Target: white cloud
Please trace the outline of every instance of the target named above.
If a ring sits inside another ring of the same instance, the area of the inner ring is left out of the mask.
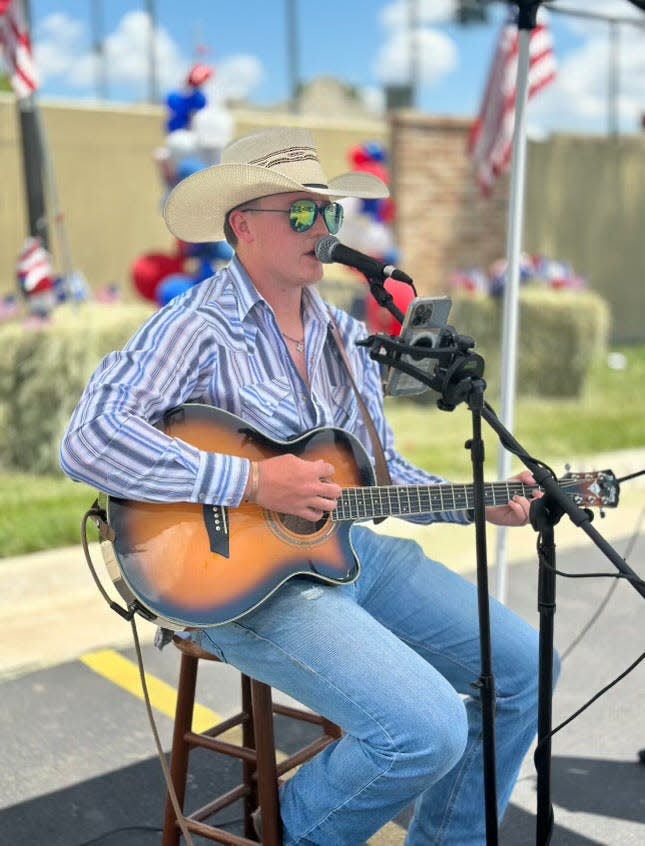
[[[217,63],[214,78],[204,87],[204,93],[209,101],[215,101],[238,100],[247,98],[251,91],[259,85],[264,75],[264,69],[259,59],[255,56],[238,54],[233,56],[225,57]]]
[[[64,13],[55,13],[44,19],[38,26],[34,34],[34,51],[43,82],[54,77],[80,94],[89,96],[94,93],[97,73],[97,58],[90,46],[90,38],[83,23]],[[149,48],[150,44],[149,17],[144,11],[131,11],[122,16],[115,30],[105,37],[103,45],[105,76],[111,95],[116,88],[127,101],[141,99],[147,90],[150,74]],[[244,98],[262,79],[263,69],[259,60],[254,56],[235,55],[222,58],[217,64],[215,80],[210,85],[210,93],[217,100],[229,97]],[[158,90],[161,95],[182,88],[189,69],[194,62],[183,54],[165,27],[158,26],[155,35],[155,68]]]
[[[457,49],[453,39],[425,24],[446,19],[449,12],[453,11],[454,3],[450,0],[419,3],[419,13],[416,27],[411,27],[406,3],[400,0],[384,8],[381,15],[381,22],[385,31],[385,41],[379,50],[373,69],[378,80],[385,84],[403,84],[411,80],[414,72],[422,85],[431,86],[457,67]]]
[[[644,28],[626,24],[618,26],[618,39],[615,53],[610,49],[609,26],[606,22],[595,21],[590,23],[566,15],[566,25],[584,39],[583,43],[558,59],[558,75],[556,81],[536,97],[529,107],[528,115],[531,124],[545,130],[606,132],[610,121],[609,88],[612,71],[617,73],[618,96],[614,106],[618,115],[618,129],[623,132],[637,132],[645,106],[643,95],[645,88],[645,52],[643,48]],[[625,0],[587,0],[583,3],[572,0],[567,7],[626,18],[645,23],[645,15]],[[555,46],[557,55],[558,45],[557,40]]]
[[[74,20],[64,13],[55,13],[46,18],[38,28],[35,34],[34,45],[34,51],[40,77],[42,82],[51,77],[63,77],[68,74],[75,59],[83,50],[84,32],[82,24]]]
[[[145,84],[150,72],[149,52],[150,44],[150,25],[148,15],[140,10],[125,14],[120,21],[116,30],[105,39],[104,48],[110,81],[118,85],[126,84],[140,90]],[[175,88],[183,79],[187,71],[187,62],[181,55],[175,43],[163,27],[157,27],[154,42],[154,54],[156,74],[160,90],[163,91],[170,87]]]
[[[643,23],[645,19],[644,13],[634,5],[626,0],[567,0],[565,9],[600,16],[599,19],[558,14],[559,19],[565,21],[567,26],[574,32],[582,36],[597,37],[607,29],[607,23],[600,18],[612,17],[623,20],[627,19]]]
[[[416,18],[417,24],[424,25],[440,23],[454,20],[457,7],[457,0],[418,0],[412,4],[407,0],[397,0],[387,5],[381,10],[380,19],[382,25],[386,31],[393,31],[400,30],[409,26],[412,18]]]

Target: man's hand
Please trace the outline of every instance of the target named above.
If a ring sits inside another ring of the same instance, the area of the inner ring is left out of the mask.
[[[526,525],[529,521],[530,500],[522,496],[515,496],[507,505],[501,506],[494,506],[486,508],[486,519],[493,524],[504,526],[521,526]],[[520,481],[528,485],[537,485],[530,471],[526,470],[516,476],[511,477],[508,481]],[[533,494],[532,499],[539,498],[544,494],[537,489]]]
[[[342,491],[341,487],[330,481],[334,473],[334,466],[323,460],[304,460],[290,454],[270,458],[259,462],[259,476],[257,492],[253,501],[269,510],[292,515],[314,522],[318,521],[327,513],[334,509]]]

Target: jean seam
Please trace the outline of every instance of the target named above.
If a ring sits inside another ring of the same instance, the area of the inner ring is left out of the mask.
[[[348,697],[345,691],[339,688],[328,678],[322,675],[305,663],[304,663],[288,652],[279,644],[272,640],[260,634],[251,628],[236,621],[234,624],[248,633],[254,638],[265,643],[270,645],[284,655],[291,664],[301,667],[305,672],[322,681],[332,689],[349,703],[358,709],[378,726],[392,746],[394,747],[394,739],[391,734],[381,722],[366,711],[362,705]],[[399,748],[394,748],[394,756],[400,754]]]
[[[442,823],[438,829],[436,843],[439,846],[443,838],[445,831],[449,828],[452,818],[454,808],[457,801],[458,795],[467,773],[474,761],[475,754],[481,745],[483,735],[481,731],[473,738],[470,750],[463,755],[459,763],[459,772],[457,777],[454,782],[453,789],[448,800]]]
[[[354,792],[351,796],[346,797],[345,801],[331,809],[326,816],[308,829],[303,833],[302,837],[308,837],[314,829],[320,829],[335,813],[369,789],[376,781],[384,776],[390,771],[396,760],[398,753],[390,758],[389,766],[383,769],[368,782],[359,790]]]

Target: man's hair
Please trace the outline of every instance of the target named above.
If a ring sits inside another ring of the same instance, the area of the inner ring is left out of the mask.
[[[223,230],[226,242],[234,249],[237,247],[238,239],[233,230],[229,221],[229,215],[236,209],[231,209],[226,215],[223,227]]]

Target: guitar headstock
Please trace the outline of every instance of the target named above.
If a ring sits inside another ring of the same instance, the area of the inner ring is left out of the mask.
[[[574,473],[570,472],[558,480],[560,487],[573,498],[576,504],[582,508],[589,507],[612,508],[618,505],[620,486],[615,474],[610,470],[595,472]]]

